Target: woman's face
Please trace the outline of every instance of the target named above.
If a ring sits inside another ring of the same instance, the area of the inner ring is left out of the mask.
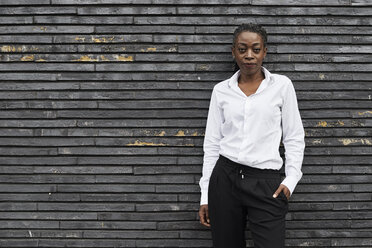
[[[260,35],[252,32],[244,31],[239,34],[232,49],[232,54],[235,60],[239,67],[242,74],[250,75],[254,75],[255,73],[260,72],[263,60],[265,58],[267,50]]]

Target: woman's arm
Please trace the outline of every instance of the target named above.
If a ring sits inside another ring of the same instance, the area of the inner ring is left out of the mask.
[[[219,156],[219,144],[222,137],[221,131],[221,127],[223,120],[223,114],[221,109],[218,105],[217,98],[216,93],[217,95],[216,87],[214,87],[211,98],[210,103],[205,134],[203,148],[204,152],[203,165],[202,176],[199,183],[201,190],[201,198],[200,205],[208,204],[208,190],[209,180],[213,169]]]
[[[283,142],[285,150],[285,171],[286,177],[283,181],[282,184],[286,186],[292,194],[298,182],[302,176],[302,172],[301,170],[304,153],[305,144],[304,137],[305,135],[297,102],[295,91],[292,83],[288,78],[289,83],[285,92],[284,97],[282,108],[282,116]]]

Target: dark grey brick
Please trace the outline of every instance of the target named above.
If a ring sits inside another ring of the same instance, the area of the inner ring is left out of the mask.
[[[37,155],[41,156],[48,155],[57,155],[58,153],[57,149],[55,148],[28,148],[8,147],[1,147],[0,150],[0,154],[3,156],[18,156]]]
[[[94,16],[90,17],[84,16],[35,16],[34,19],[34,23],[39,24],[49,24],[47,25],[54,24],[129,24],[133,23],[133,18],[131,17],[110,17]]]
[[[46,43],[52,43],[53,37],[51,36],[39,35],[33,36],[15,35],[0,35],[0,41],[3,43]],[[12,11],[15,8],[11,8]]]
[[[169,185],[156,185],[156,192],[177,193],[195,193],[200,192],[200,189],[198,185],[172,185],[172,187],[169,187]]]
[[[118,0],[97,0],[93,2],[89,0],[50,0],[51,2],[51,4],[60,5],[69,5],[73,4],[84,5],[88,5],[107,4],[151,4],[151,0],[124,0],[126,1]]]
[[[35,203],[20,203],[10,202],[6,202],[4,203],[0,203],[1,211],[33,211],[37,210],[37,204]],[[21,222],[13,223],[14,222],[7,220],[9,221],[0,221],[1,225],[2,223],[1,228],[14,228],[15,225],[23,225]],[[3,189],[3,187],[1,187],[1,191],[4,192],[6,189],[7,188]],[[23,224],[26,225],[28,224],[26,223]]]
[[[119,220],[140,221],[161,221],[182,220],[195,220],[196,216],[196,212],[167,212],[161,213],[155,212],[157,213],[108,213],[98,214],[98,220]]]
[[[18,213],[12,212],[2,212],[0,217],[2,218],[0,219],[32,219],[32,220],[36,219],[41,220],[70,220],[68,219],[75,220],[95,220],[97,219],[97,215],[96,213],[92,213],[78,212],[70,213],[66,212],[64,213],[32,212],[16,212]]]
[[[22,26],[6,26],[0,27],[0,34],[22,33],[27,34],[45,34],[43,33],[51,34],[56,33],[61,34],[65,33],[72,34],[70,33],[82,34],[93,33],[94,31],[94,27],[90,26],[74,25],[75,26],[70,25],[66,26],[68,25],[63,26],[61,25],[57,26],[47,25],[26,25]]]
[[[42,239],[38,240],[38,247],[92,247],[125,247],[135,247],[135,241],[131,240],[117,240],[113,239],[113,240],[108,239],[104,240],[90,239],[75,240],[71,239]]]
[[[110,127],[120,127],[124,128],[129,127],[137,127],[135,128],[144,127],[148,128],[153,127],[157,128],[170,127],[186,127],[184,126],[193,127],[201,127],[205,128],[206,120],[192,119],[184,119],[178,118],[180,119],[151,119],[145,120],[147,119],[134,120],[128,119],[120,120],[116,119],[96,120],[78,120],[77,125],[80,127],[105,127],[103,128]],[[0,126],[1,124],[1,118],[0,120]],[[372,127],[372,121],[371,124]]]
[[[36,239],[31,240],[28,238],[23,240],[19,239],[0,239],[0,246],[3,247],[25,247],[29,248],[34,247],[38,247],[39,241]]]
[[[320,7],[322,8],[309,6],[305,8],[303,7],[294,7],[292,8],[285,6],[276,5],[274,9],[272,6],[256,6],[253,9],[252,6],[245,5],[241,6],[235,6],[231,5],[228,9],[223,6],[209,6],[206,8],[183,6],[177,7],[178,14],[190,14],[188,15],[194,14],[225,15],[259,15],[269,16],[284,15],[289,16],[304,15],[308,16],[315,15],[340,15],[344,16],[353,15],[351,16],[360,15],[368,15],[368,9],[363,7],[347,7],[337,6],[337,8],[333,7],[324,6]]]
[[[49,193],[56,192],[56,185],[50,184],[51,185],[45,184],[39,184],[41,185],[35,184],[1,184],[1,190],[0,192],[4,192],[21,193],[25,192],[32,193],[40,193],[44,192],[45,193]],[[72,198],[73,199],[74,199],[73,195]]]
[[[0,127],[26,127],[33,128],[37,127],[54,128],[58,127],[62,128],[67,127],[74,127],[78,124],[76,120],[1,120],[0,118]]]
[[[172,15],[176,14],[176,8],[174,7],[146,7],[142,6],[136,7],[132,7],[124,6],[126,7],[121,7],[117,6],[119,7],[103,7],[99,8],[95,7],[86,7],[78,8],[78,15]]]
[[[38,228],[47,229],[54,229],[59,227],[59,222],[57,221],[43,221],[33,220],[27,221],[9,220],[0,220],[0,225],[2,229],[5,228],[9,228],[16,229],[14,228],[25,229],[40,229]]]
[[[119,192],[119,194],[114,194],[107,192],[105,193],[100,194],[98,193],[94,194],[88,193],[80,193],[81,201],[88,202],[94,201],[115,202],[117,201],[122,202],[176,202],[177,200],[177,195],[173,194],[163,194],[155,193],[157,194],[149,193],[132,193],[128,194],[128,193]],[[142,189],[139,187],[138,192]],[[1,195],[0,198],[1,200]]]
[[[371,6],[370,2],[367,0],[352,0],[351,3],[352,6]]]
[[[57,35],[53,37],[54,44],[55,43],[59,43],[62,45],[65,43],[80,43],[87,44],[91,43],[95,44],[100,43],[135,43],[148,42],[152,42],[152,35],[138,34],[139,35],[134,34],[114,35],[87,35],[81,34],[83,35]],[[111,55],[109,54],[104,54],[105,57],[109,57]]]
[[[344,6],[348,6],[350,5],[350,1],[346,0],[340,0],[336,1],[328,0],[322,1],[324,0],[319,0],[308,2],[303,1],[299,0],[281,0],[280,3],[280,4],[284,5],[299,6],[306,5],[304,6],[311,5],[323,5],[321,4],[327,5]],[[277,5],[278,3],[279,2],[274,2],[270,0],[251,0],[252,5]]]
[[[78,45],[78,51],[81,52],[101,52],[105,53],[109,52],[132,53],[176,53],[178,50],[178,46],[175,44],[166,44],[162,45],[162,44],[126,44],[106,43],[104,44],[94,44]]]
[[[170,33],[193,34],[195,30],[195,27],[191,26],[186,26],[186,25],[181,27],[178,25],[154,26],[142,25],[137,25],[133,26],[129,26],[125,28],[125,30],[120,26],[97,26],[96,28],[96,32],[104,34],[105,33],[116,34],[116,33],[123,34],[121,33],[128,34],[135,34],[133,33],[140,34],[149,34]]]
[[[150,230],[132,231],[127,230],[123,231],[109,230],[111,231],[99,230],[101,231],[89,230],[85,230],[84,233],[84,238],[101,238],[108,239],[106,238],[135,239],[142,239],[145,237],[149,239],[154,238],[159,238],[157,239],[166,238],[178,238],[179,236],[178,232],[172,231],[154,231]]]
[[[57,79],[57,75],[53,73],[36,73],[38,74],[32,73],[18,72],[14,73],[8,72],[10,73],[0,73],[0,80],[14,80],[27,81],[31,80],[44,81],[54,81]]]
[[[68,175],[61,175],[58,173],[53,173],[56,175],[16,175],[8,176],[0,175],[0,181],[7,183],[13,182],[16,183],[31,183],[35,182],[42,183],[91,183],[95,182],[95,176],[91,175],[86,175],[82,176],[76,175],[72,177]]]
[[[88,137],[90,138],[84,138],[62,137],[56,137],[52,138],[40,137],[34,137],[30,138],[0,138],[1,145],[16,146],[54,146],[58,147],[63,146],[91,146],[95,144],[94,138]]]
[[[60,228],[63,229],[119,229],[140,230],[147,230],[156,229],[156,222],[124,221],[94,221],[96,222],[88,221],[61,221],[60,224]],[[125,211],[124,208],[123,211]]]
[[[180,239],[166,239],[162,240],[155,239],[151,240],[136,240],[136,247],[212,247],[211,241],[207,240],[193,240],[193,242],[191,242],[187,239],[184,240]]]
[[[147,174],[180,174],[197,173],[197,174],[201,173],[201,166],[194,166],[185,165],[181,166],[135,166],[133,170],[134,174],[140,175]]]
[[[83,211],[87,212],[104,211],[134,211],[134,204],[130,204],[128,203],[126,204],[110,203],[65,203],[61,202],[63,203],[38,203],[38,210],[47,211]],[[62,224],[61,222],[61,226],[63,226]]]
[[[51,14],[75,14],[78,12],[77,11],[76,7],[45,7],[47,6],[39,7],[31,7],[27,6],[29,7],[4,7],[0,10],[0,14],[3,15],[30,15]],[[22,4],[25,4],[33,1],[24,1],[26,2]],[[35,3],[31,3],[32,5],[37,4],[35,0]],[[43,1],[38,1],[38,5],[39,3]],[[20,2],[18,1],[13,1],[16,2]],[[2,3],[4,2],[3,0]]]
[[[62,184],[57,186],[57,191],[60,192],[76,192],[81,193],[79,192],[92,193],[94,192],[99,193],[126,193],[130,192],[137,193],[144,192],[148,193],[151,192],[155,192],[155,186],[153,185],[144,185],[136,184],[132,185],[118,184],[99,184],[101,185],[95,184]]]
[[[22,111],[23,118],[29,118],[33,115],[33,118],[56,118],[54,117],[63,118],[91,118],[95,119],[100,118],[106,118],[127,117],[132,116],[136,118],[181,118],[186,116],[190,118],[205,118],[207,110],[199,110],[198,112],[191,110],[185,109],[172,111],[171,113],[167,110],[104,110],[106,111],[98,110],[88,110],[84,112],[73,110],[42,111],[32,110],[34,111]],[[1,112],[3,118],[20,118],[20,112],[6,111]],[[324,114],[323,115],[327,114],[327,112],[323,110]],[[322,115],[321,112],[317,114]]]
[[[203,141],[202,138],[198,139],[186,138],[178,138],[176,139],[172,137],[173,138],[121,138],[117,137],[119,138],[96,139],[96,144],[100,146],[134,146],[138,147],[145,146],[196,146],[202,146]]]
[[[95,179],[97,183],[130,183],[157,184],[190,184],[194,183],[194,179],[193,176],[189,175],[157,175],[153,176],[149,175],[130,176],[120,175],[96,175]]]
[[[44,5],[44,4],[48,5],[50,4],[50,0],[5,0],[1,1],[0,5]]]
[[[50,173],[67,174],[71,174],[73,173],[78,175],[79,174],[98,174],[102,175],[109,174],[129,174],[133,173],[133,168],[130,166],[112,166],[104,165],[102,166],[41,166],[33,166],[33,172],[36,173]]]
[[[55,63],[56,64],[52,63],[43,64],[43,66],[40,66],[40,64],[20,63],[14,63],[10,64],[4,63],[0,63],[0,71],[94,71],[94,65],[92,64],[71,64],[63,63],[65,64]]]
[[[68,198],[70,202],[71,201],[81,201],[81,196],[78,194],[71,194],[55,193],[55,190],[51,191],[40,190],[40,193],[26,194],[19,193],[15,194],[3,193],[0,194],[0,200],[7,201],[23,201],[27,202],[40,201],[62,201]],[[46,194],[41,192],[49,192]],[[37,192],[36,189],[35,192]]]
[[[145,204],[136,204],[136,211],[143,212],[151,212],[170,211],[197,211],[199,208],[199,204],[181,203],[176,203],[158,204],[149,204],[143,203]]]

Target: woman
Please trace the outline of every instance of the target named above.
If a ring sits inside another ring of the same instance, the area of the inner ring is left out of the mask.
[[[204,141],[204,151],[203,174],[200,181],[201,197],[199,216],[202,224],[211,228],[214,248],[237,248],[246,247],[244,232],[247,219],[255,248],[275,248],[284,247],[285,233],[285,216],[288,210],[288,201],[295,187],[302,176],[301,168],[304,149],[304,133],[294,88],[290,79],[285,76],[271,73],[261,65],[267,53],[267,37],[266,32],[260,25],[252,24],[244,24],[235,29],[232,50],[232,55],[239,69],[232,77],[215,85],[212,92]],[[278,150],[282,138],[285,149],[285,179],[281,181],[279,169],[284,165]]]

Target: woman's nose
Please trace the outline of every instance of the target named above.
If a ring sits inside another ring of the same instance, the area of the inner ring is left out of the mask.
[[[247,49],[247,51],[244,58],[246,59],[250,59],[253,58],[251,49]]]

